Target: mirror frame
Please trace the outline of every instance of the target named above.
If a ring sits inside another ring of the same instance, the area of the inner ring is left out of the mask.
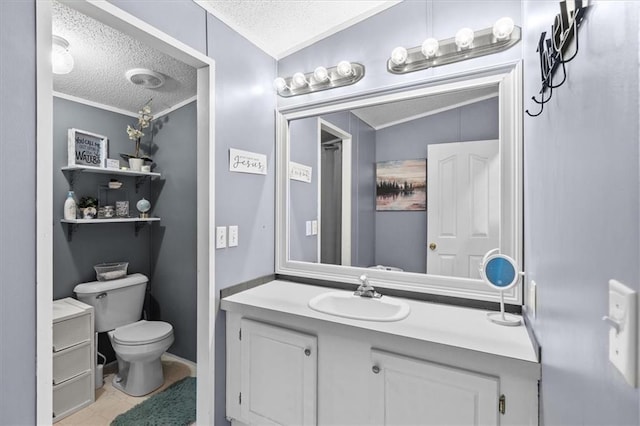
[[[435,81],[399,88],[314,104],[279,109],[276,114],[276,274],[292,277],[357,284],[359,275],[366,273],[375,287],[467,299],[490,301],[500,301],[499,292],[489,288],[482,279],[478,279],[378,270],[360,267],[323,264],[289,260],[289,187],[288,183],[289,145],[289,121],[302,118],[315,117],[334,112],[354,109],[406,99],[497,85],[499,96],[499,135],[501,204],[500,250],[514,259],[523,271],[523,188],[522,65],[518,62],[452,76]],[[523,283],[504,292],[505,303],[522,305]]]

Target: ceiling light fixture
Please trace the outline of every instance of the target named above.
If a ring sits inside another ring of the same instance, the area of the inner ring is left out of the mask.
[[[435,67],[499,52],[507,49],[518,43],[521,39],[521,28],[515,25],[511,18],[505,17],[500,19],[491,27],[476,31],[469,28],[462,28],[451,38],[440,40],[429,38],[424,41],[421,46],[410,48],[398,47],[393,50],[387,62],[387,69],[390,73],[403,74]]]
[[[51,57],[52,63],[52,72],[55,74],[67,74],[71,72],[74,66],[74,59],[69,50],[69,44],[67,40],[62,37],[56,35],[52,35],[52,53]]]
[[[160,87],[164,85],[165,81],[165,77],[161,74],[157,72],[147,69],[139,68],[127,70],[125,74],[128,81],[137,86],[149,89],[155,89]]]
[[[345,61],[341,61],[335,67],[326,68],[321,66],[316,68],[313,72],[307,73],[298,72],[287,78],[279,77],[274,80],[274,86],[278,94],[283,97],[288,97],[351,85],[362,79],[365,73],[365,68],[362,64]]]

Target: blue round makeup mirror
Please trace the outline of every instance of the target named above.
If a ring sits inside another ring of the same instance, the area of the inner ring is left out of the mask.
[[[501,325],[512,326],[520,325],[521,321],[519,317],[504,312],[504,291],[509,289],[516,285],[520,275],[516,263],[511,257],[499,253],[499,249],[495,249],[488,252],[484,257],[479,271],[482,279],[486,283],[491,287],[500,291],[500,312],[487,314],[488,318],[493,322]]]

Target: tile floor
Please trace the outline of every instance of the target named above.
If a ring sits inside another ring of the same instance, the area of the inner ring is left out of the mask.
[[[172,357],[164,355],[162,360],[165,382],[162,387],[148,395],[140,397],[133,397],[128,395],[113,387],[112,382],[114,372],[105,371],[104,376],[104,384],[102,388],[96,390],[96,399],[94,403],[75,413],[59,421],[54,425],[67,426],[73,425],[84,426],[108,426],[116,416],[127,411],[133,407],[156,393],[160,392],[173,383],[187,376],[195,376],[196,372],[194,367]]]

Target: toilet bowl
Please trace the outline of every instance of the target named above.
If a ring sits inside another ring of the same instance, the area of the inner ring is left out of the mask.
[[[140,320],[148,278],[141,274],[132,274],[123,278],[107,281],[96,281],[77,285],[74,290],[79,300],[95,308],[95,332],[107,332],[118,361],[119,370],[113,381],[114,387],[132,396],[143,396],[162,386],[164,379],[160,357],[174,342],[173,327],[167,322]]]
[[[174,343],[173,328],[169,323],[157,321],[148,321],[142,320],[135,323],[123,326],[107,333],[118,360],[118,374],[114,376],[113,381],[114,387],[132,396],[140,396],[145,395],[162,386],[164,379],[160,356]]]

